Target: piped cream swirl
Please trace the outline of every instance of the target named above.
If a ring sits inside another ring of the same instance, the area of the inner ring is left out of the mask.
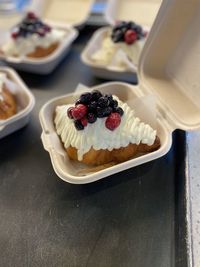
[[[156,131],[152,129],[149,125],[142,122],[135,116],[135,112],[125,103],[121,102],[115,95],[114,98],[118,101],[118,105],[124,110],[124,114],[121,119],[121,122],[118,128],[113,131],[108,130],[105,126],[105,122],[106,118],[98,118],[96,122],[92,124],[88,124],[82,131],[78,131],[74,126],[73,120],[68,118],[67,114],[67,110],[71,105],[64,105],[56,107],[55,124],[56,130],[61,139],[63,143],[65,148],[71,146],[76,148],[78,153],[78,160],[81,161],[85,153],[87,153],[92,147],[96,150],[104,149],[108,149],[110,151],[114,149],[119,149],[119,148],[128,146],[130,143],[139,145],[137,144],[141,143],[151,145],[154,143],[156,136]]]
[[[24,56],[30,53],[34,52],[37,47],[47,48],[53,44],[60,42],[61,42],[66,34],[66,31],[54,28],[48,33],[43,37],[41,37],[37,34],[33,34],[27,37],[20,37],[15,40],[14,40],[10,37],[8,41],[1,48],[3,52],[6,56]]]

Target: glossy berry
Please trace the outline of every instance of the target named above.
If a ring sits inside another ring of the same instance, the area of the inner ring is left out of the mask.
[[[115,41],[115,43],[118,42],[123,41],[124,37],[124,32],[120,29],[118,30],[117,30],[114,32],[113,33],[111,37],[114,43]]]
[[[13,39],[17,39],[19,37],[19,33],[17,32],[12,32],[11,36]]]
[[[35,14],[36,13],[30,12],[28,12],[27,15],[28,18],[31,19],[36,19],[37,18]]]
[[[120,113],[111,113],[107,118],[105,122],[105,124],[106,128],[112,131],[117,128],[120,124],[121,122],[121,118],[119,114]]]
[[[97,120],[97,116],[93,113],[88,113],[87,116],[88,123],[93,123]]]
[[[45,24],[44,26],[44,30],[47,32],[50,32],[51,31],[51,27]]]
[[[109,101],[108,97],[104,96],[103,96],[99,98],[98,101],[98,106],[103,108],[109,106],[110,101]]]
[[[81,103],[86,104],[87,104],[91,101],[91,97],[92,97],[91,93],[85,93],[81,95],[80,98]]]
[[[81,122],[80,120],[75,120],[74,123],[75,128],[78,130],[83,130],[84,128],[84,127]]]
[[[118,104],[117,100],[113,100],[110,102],[110,106],[113,108],[115,108],[119,105]]]
[[[91,94],[92,94],[92,98],[90,99],[93,101],[97,101],[101,96],[102,98],[102,93],[101,92],[97,90],[93,90]]]
[[[95,112],[97,108],[97,102],[96,101],[92,101],[88,106],[88,111],[91,112]]]
[[[81,100],[79,99],[75,102],[75,106],[78,106],[76,105],[82,104]]]
[[[81,119],[81,123],[85,128],[87,126],[88,122],[87,118],[85,117]]]
[[[124,39],[127,44],[133,44],[137,39],[137,33],[133,30],[127,30],[124,36]]]
[[[87,111],[87,106],[83,105],[84,104],[81,104],[77,105],[74,109],[73,107],[72,114],[73,118],[77,120],[81,119],[86,115]]]
[[[102,118],[105,117],[104,114],[104,108],[98,107],[97,108],[97,116],[98,118]]]
[[[103,117],[107,117],[108,116],[112,113],[113,109],[111,107],[107,107],[103,109],[102,108],[102,113]]]
[[[73,119],[72,110],[75,108],[71,107],[69,109],[68,107],[67,114],[70,119]]]
[[[124,112],[122,108],[121,107],[117,107],[117,109],[116,107],[114,111],[118,113],[119,113],[120,116],[123,116]]]

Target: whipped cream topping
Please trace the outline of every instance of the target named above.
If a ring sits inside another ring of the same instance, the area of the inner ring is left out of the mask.
[[[57,43],[62,41],[62,40],[66,34],[67,33],[63,30],[53,28],[49,34],[48,32],[45,36],[41,37],[37,34],[33,34],[27,37],[20,37],[15,40],[10,37],[8,41],[1,48],[3,52],[6,56],[24,56],[30,53],[34,52],[37,47],[47,48],[53,44]]]
[[[135,65],[138,65],[139,57],[142,50],[145,42],[145,38],[138,40],[132,44],[130,45],[123,42],[114,43],[108,35],[103,41],[101,46],[100,49],[95,52],[91,57],[91,59],[102,64],[110,64],[118,50],[121,49]],[[124,65],[123,64],[123,60],[122,62],[118,61],[118,63],[119,67]]]
[[[96,122],[92,124],[88,124],[82,131],[77,131],[74,126],[74,122],[67,115],[67,109],[73,105],[64,105],[56,107],[55,125],[57,133],[60,136],[65,148],[71,146],[76,148],[78,153],[78,159],[80,162],[83,158],[83,155],[89,151],[92,147],[96,150],[104,149],[108,149],[110,151],[124,147],[128,146],[130,143],[139,145],[141,143],[151,145],[154,143],[156,136],[156,131],[151,128],[148,124],[141,122],[139,118],[135,116],[135,112],[125,103],[121,101],[115,96],[112,97],[118,101],[118,106],[124,110],[124,114],[121,118],[121,122],[118,128],[113,131],[111,131],[105,127],[105,122],[106,118],[97,118]]]

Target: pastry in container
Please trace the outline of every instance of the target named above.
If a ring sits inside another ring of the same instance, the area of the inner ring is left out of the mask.
[[[102,41],[101,45],[91,56],[91,58],[95,63],[107,66],[111,64],[115,58],[118,51],[122,51],[130,62],[136,66],[138,65],[139,57],[144,45],[147,32],[139,25],[131,21],[125,22],[127,21],[121,21],[116,23],[116,25],[108,30]],[[120,58],[117,60],[115,60],[115,67],[125,67],[126,65],[122,57],[121,61]]]
[[[0,58],[5,61],[11,66],[18,69],[35,73],[43,74],[47,74],[54,70],[55,68],[67,53],[69,50],[71,44],[78,34],[77,30],[67,25],[60,24],[56,24],[52,22],[45,22],[40,19],[36,14],[32,12],[28,12],[18,25],[13,26],[9,33],[5,33],[5,38],[1,38],[0,49]]]
[[[10,37],[1,47],[1,53],[6,56],[15,57],[21,57],[25,56],[26,57],[35,59],[36,58],[42,58],[46,57],[54,52],[58,47],[64,38],[66,34],[65,30],[55,28],[50,26],[37,17],[33,12],[29,12],[22,21],[11,30]]]
[[[17,105],[15,97],[13,93],[9,90],[9,86],[7,85],[7,81],[8,79],[6,73],[0,72],[0,120],[4,120],[9,118],[16,114],[17,112]]]
[[[29,121],[31,112],[34,106],[35,102],[34,96],[32,94],[23,82],[15,71],[10,68],[4,67],[0,67],[0,139],[25,126]]]
[[[97,90],[93,91],[82,94],[79,99],[77,99],[74,105],[70,104],[58,106],[56,107],[54,120],[56,131],[60,138],[66,152],[70,159],[89,165],[104,165],[112,162],[114,164],[126,161],[136,156],[152,152],[158,150],[160,146],[160,140],[155,131],[150,125],[144,123],[136,116],[134,111],[127,104],[123,102],[115,95],[107,94],[103,94]]]

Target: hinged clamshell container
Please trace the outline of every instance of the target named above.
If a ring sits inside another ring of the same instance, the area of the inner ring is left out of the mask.
[[[74,99],[74,95],[68,95],[54,99],[45,104],[40,113],[40,119],[43,130],[42,139],[45,149],[49,152],[54,169],[58,176],[65,181],[72,183],[87,183],[92,182],[113,174],[158,158],[167,153],[171,147],[172,139],[172,133],[175,129],[190,130],[196,130],[200,129],[200,77],[199,73],[200,37],[198,33],[200,18],[200,0],[191,0],[190,2],[181,0],[164,0],[146,43],[139,64],[139,86],[135,86],[118,82],[99,85],[97,88],[104,92],[116,94],[121,100],[126,102],[132,99],[151,94],[155,95],[157,99],[157,134],[161,141],[161,147],[156,151],[94,173],[88,173],[83,176],[76,175],[77,171],[77,167],[75,163],[64,157],[54,149],[56,143],[60,143],[60,148],[64,150],[54,128],[53,117],[56,106],[66,103],[72,103]]]
[[[38,59],[34,59],[25,57],[21,58],[7,57],[1,54],[0,59],[4,60],[12,67],[17,69],[40,74],[47,74],[53,71],[60,62],[69,51],[72,43],[78,36],[78,31],[73,27],[83,25],[87,18],[89,14],[93,1],[94,0],[76,0],[72,1],[68,0],[63,1],[61,0],[46,0],[42,1],[38,0],[33,0],[32,4],[28,8],[28,10],[32,10],[36,12],[42,19],[48,23],[53,27],[57,27],[65,31],[66,31],[66,35],[61,43],[57,49],[53,53],[46,57]],[[6,37],[0,38],[0,45],[5,42],[6,38],[8,38],[8,34],[4,36]],[[1,27],[1,17],[0,19],[0,29]]]
[[[108,23],[112,26],[118,21],[124,20],[127,21],[133,21],[138,24],[142,25],[145,29],[149,30],[151,27],[161,4],[161,0],[140,0],[142,1],[134,0],[109,0],[105,12],[105,18]],[[110,31],[110,27],[104,27],[99,29],[95,32],[83,51],[81,57],[83,62],[90,67],[95,76],[102,78],[109,79],[127,81],[135,81],[135,77],[136,78],[133,74],[137,73],[137,66],[132,64],[131,68],[123,66],[117,66],[112,64],[111,66],[107,66],[104,64],[99,63],[92,60],[91,55],[99,49],[102,45],[103,40],[107,37]]]
[[[23,127],[28,123],[30,118],[31,112],[35,104],[35,99],[31,92],[30,91],[23,82],[15,71],[9,68],[5,67],[0,67],[0,71],[2,74],[2,72],[6,74],[9,79],[14,83],[15,83],[18,88],[18,89],[15,95],[17,106],[18,111],[15,115],[5,120],[0,120],[0,139],[18,130]]]

